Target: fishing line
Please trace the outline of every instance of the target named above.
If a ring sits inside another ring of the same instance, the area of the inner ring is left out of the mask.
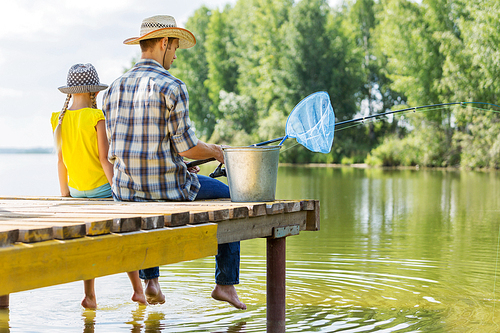
[[[342,127],[342,128],[335,129],[335,132],[344,130],[350,128],[360,126],[360,125],[373,123],[377,121],[379,121],[382,119],[378,119],[374,117],[368,121],[361,121],[360,119],[360,122],[352,125]],[[428,112],[441,110],[448,109],[444,107],[441,108],[435,108],[427,110],[419,110],[417,111],[412,108],[413,109],[409,110],[401,111],[403,114],[407,113],[424,112]]]
[[[300,144],[297,142],[294,143],[294,144],[289,147],[286,148],[281,151],[284,152],[290,149],[295,147],[296,146]]]
[[[371,118],[373,118],[366,122],[367,117],[355,119],[335,124],[335,126],[340,125],[346,123],[351,123],[356,121],[357,123],[352,125],[346,126],[339,128],[335,128],[335,132],[355,127],[368,123],[372,123],[381,120],[376,118],[381,116],[390,114],[399,113],[399,112],[404,114],[414,112],[429,112],[449,109],[451,106],[461,104],[463,107],[466,104],[484,104],[494,106],[500,108],[500,106],[493,104],[489,103],[477,102],[461,102],[459,103],[454,103],[440,104],[434,106],[440,106],[442,107],[433,107],[434,105],[419,107],[415,107],[383,113],[369,116]],[[500,111],[496,110],[481,108],[469,105],[471,109],[496,113],[500,113]],[[428,109],[421,109],[426,108]]]

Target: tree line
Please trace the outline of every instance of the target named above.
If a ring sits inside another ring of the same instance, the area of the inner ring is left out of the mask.
[[[346,1],[339,7],[330,7],[326,0],[239,0],[233,5],[215,10],[202,5],[188,20],[186,26],[197,38],[196,47],[178,52],[171,72],[187,84],[190,97],[190,115],[199,136],[213,143],[245,146],[284,135],[287,116],[298,102],[314,91],[328,91],[338,122],[361,116],[417,106],[458,102],[482,102],[490,104],[461,104],[438,107],[376,119],[336,131],[332,151],[328,154],[312,153],[288,139],[280,155],[281,161],[295,163],[368,163],[374,165],[401,165],[483,167],[500,168],[500,124],[496,104],[500,87],[497,79],[500,68],[500,3],[496,0],[368,0]]]

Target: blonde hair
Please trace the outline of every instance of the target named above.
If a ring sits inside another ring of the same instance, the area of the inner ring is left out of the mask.
[[[97,109],[96,94],[97,93],[93,92],[91,93],[90,94],[90,95],[92,106],[90,106],[94,109]]]
[[[58,118],[58,123],[54,131],[54,140],[56,148],[56,151],[59,151],[62,147],[62,122],[64,118],[66,112],[72,95],[68,93],[63,107]],[[91,108],[96,109],[97,109],[96,94],[97,93],[94,92],[90,93],[91,104]]]

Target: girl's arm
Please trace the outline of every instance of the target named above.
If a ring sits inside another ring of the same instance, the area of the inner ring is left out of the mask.
[[[63,161],[62,152],[59,148],[58,155],[58,175],[61,195],[64,197],[70,197],[70,193],[68,185],[67,170],[65,165]]]
[[[109,145],[108,147],[108,143],[104,120],[99,120],[96,126],[98,146],[99,159],[104,171],[110,185],[112,185],[113,171],[113,165],[107,160]]]

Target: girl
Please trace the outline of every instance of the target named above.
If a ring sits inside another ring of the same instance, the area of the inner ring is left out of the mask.
[[[108,142],[105,127],[104,115],[102,110],[97,109],[96,96],[99,91],[105,90],[108,86],[99,82],[99,78],[95,69],[91,64],[76,64],[69,69],[67,80],[67,85],[58,89],[67,95],[62,111],[53,113],[51,120],[58,157],[58,173],[61,195],[66,197],[89,198],[106,198],[112,196],[111,188],[113,173],[113,165],[107,160],[108,150]],[[147,304],[138,271],[128,273],[134,290],[132,300],[143,305]],[[85,296],[81,303],[84,308],[95,309],[97,305],[94,286],[94,279],[84,281]],[[68,104],[73,97],[72,105],[68,109]]]

